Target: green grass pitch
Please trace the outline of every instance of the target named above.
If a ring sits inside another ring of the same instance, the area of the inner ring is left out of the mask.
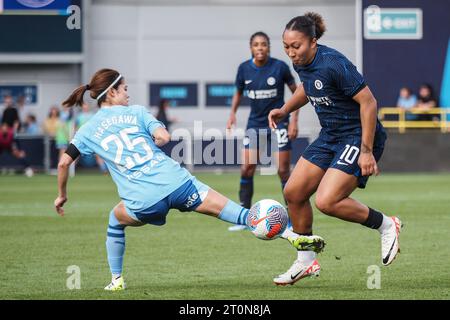
[[[390,215],[399,215],[405,224],[400,240],[402,252],[390,267],[382,267],[380,259],[380,239],[378,233],[356,224],[347,223],[324,215],[315,210],[314,232],[327,240],[325,251],[318,256],[322,267],[320,278],[300,280],[294,286],[278,287],[272,283],[273,276],[286,271],[296,257],[296,251],[284,240],[264,241],[257,239],[248,232],[227,232],[228,223],[195,213],[170,212],[166,226],[148,226],[126,229],[127,246],[124,262],[124,275],[129,289],[115,293],[106,292],[102,289],[110,280],[105,244],[108,215],[112,207],[119,201],[115,187],[109,176],[79,174],[69,181],[69,202],[65,205],[66,217],[60,217],[54,212],[53,201],[56,195],[56,176],[38,176],[29,179],[21,176],[0,176],[0,299],[260,299],[450,299],[450,179],[450,174],[430,175],[425,174],[405,175],[386,174],[370,179],[367,189],[354,192],[355,198]],[[239,176],[235,174],[197,174],[199,179],[236,201]],[[282,202],[279,182],[276,176],[256,176],[254,201],[264,198],[272,198]],[[68,278],[67,268],[72,265],[79,266],[81,273],[81,289],[69,290],[65,285]],[[368,289],[367,282],[372,273],[366,273],[372,264],[380,267],[381,289]]]

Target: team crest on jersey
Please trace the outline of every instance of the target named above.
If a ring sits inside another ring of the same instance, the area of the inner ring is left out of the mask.
[[[323,83],[319,80],[315,80],[314,84],[316,88],[316,89],[321,90],[323,87]]]
[[[275,85],[276,81],[277,80],[273,77],[269,77],[267,80],[267,84],[271,86],[274,85]]]

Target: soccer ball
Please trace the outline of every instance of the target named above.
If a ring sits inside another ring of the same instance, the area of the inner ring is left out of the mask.
[[[250,228],[251,231],[257,238],[265,240],[270,240],[278,238],[285,230],[288,224],[289,218],[286,209],[277,201],[269,199],[265,199],[257,202],[251,207],[247,219],[247,224]]]

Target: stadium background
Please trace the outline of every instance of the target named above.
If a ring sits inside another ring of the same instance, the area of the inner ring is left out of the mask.
[[[446,57],[450,55],[449,41],[450,25],[450,2],[443,0],[430,2],[417,0],[408,2],[379,0],[293,1],[256,0],[252,1],[115,1],[93,0],[75,1],[63,0],[52,3],[56,8],[51,15],[24,15],[10,14],[19,11],[8,10],[8,3],[14,9],[21,6],[16,0],[4,1],[4,10],[0,18],[0,26],[4,31],[0,36],[0,86],[35,86],[34,101],[25,106],[25,113],[35,113],[39,124],[44,120],[50,107],[61,102],[73,88],[88,81],[91,74],[102,67],[113,67],[123,73],[130,86],[131,103],[155,107],[165,87],[175,89],[166,93],[177,106],[171,108],[170,114],[179,119],[172,129],[187,129],[202,139],[193,129],[194,121],[202,121],[203,131],[212,128],[225,132],[225,123],[229,113],[230,97],[220,97],[221,92],[230,92],[239,63],[250,57],[248,46],[249,35],[258,30],[267,32],[272,39],[271,54],[289,63],[281,42],[281,35],[285,22],[294,15],[307,11],[316,11],[322,14],[327,24],[327,31],[320,42],[335,48],[347,56],[365,76],[381,107],[394,106],[400,86],[408,86],[415,90],[424,82],[430,83],[435,89],[442,106],[450,107],[450,71],[444,74]],[[364,22],[363,11],[372,4],[387,8],[420,8],[423,12],[423,38],[411,40],[374,40],[363,37]],[[427,169],[433,171],[450,170],[450,157],[447,139],[431,134],[430,138],[425,138],[423,147],[437,148],[442,156],[426,160],[433,164],[425,168],[418,166],[405,167],[398,159],[387,156],[382,161],[383,169],[389,171],[410,171]],[[300,111],[299,136],[293,157],[293,164],[307,143],[315,138],[320,130],[317,118],[311,106],[307,105]],[[23,141],[24,149],[31,148],[32,162],[36,167],[55,166],[56,160],[53,151],[51,159],[45,159],[46,151],[44,141],[34,139]],[[63,9],[72,3],[81,7],[81,29],[70,30],[65,26],[68,15]],[[249,108],[241,105],[238,115],[238,128],[245,128]],[[393,145],[404,145],[405,135],[397,137],[394,132],[392,136]],[[12,166],[16,161],[2,154],[0,162]],[[208,103],[210,98],[219,98],[214,103]],[[425,151],[426,155],[436,154]]]

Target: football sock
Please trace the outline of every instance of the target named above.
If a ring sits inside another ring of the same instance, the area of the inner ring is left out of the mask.
[[[293,239],[297,239],[299,236],[300,235],[294,232],[289,228],[290,220],[289,221],[288,227],[285,230],[281,235],[281,238],[286,239],[290,238]]]
[[[22,158],[19,159],[19,160],[21,164],[24,168],[26,168],[30,167],[30,165],[26,158],[24,157]]]
[[[310,233],[302,233],[300,234],[293,231],[292,229],[286,228],[286,229],[281,235],[282,238],[287,239],[289,238],[294,240],[300,237],[301,236],[312,236],[312,232]]]
[[[298,251],[298,256],[297,260],[299,260],[301,264],[308,265],[312,263],[316,257],[316,253],[313,251]]]
[[[241,176],[240,184],[239,197],[241,205],[245,208],[250,209],[251,205],[252,195],[253,197],[253,177],[245,177]]]
[[[229,199],[225,206],[220,213],[218,217],[219,219],[235,224],[246,225],[247,218],[249,211],[249,210],[245,208],[230,200]]]
[[[116,278],[122,274],[123,260],[125,249],[125,231],[124,233],[125,226],[120,224],[116,217],[115,218],[114,210],[111,210],[109,218],[109,223],[107,231],[107,237],[106,244],[108,261],[112,275]]]
[[[383,214],[383,220],[381,225],[377,230],[381,233],[382,233],[390,229],[393,223],[392,219],[389,217]]]
[[[367,219],[364,223],[360,223],[363,225],[369,228],[374,229],[379,229],[381,226],[385,216],[381,213],[369,207],[369,214]]]

